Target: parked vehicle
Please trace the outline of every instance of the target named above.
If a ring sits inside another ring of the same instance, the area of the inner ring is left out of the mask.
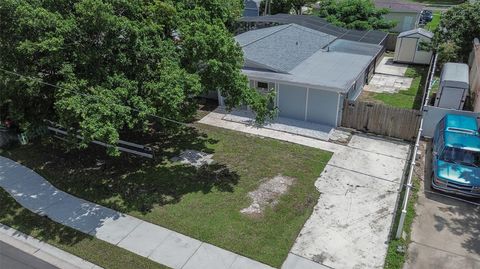
[[[433,12],[430,10],[423,10],[421,13],[421,15],[420,20],[421,20],[427,23],[432,21],[433,19]]]
[[[470,197],[480,197],[480,138],[477,119],[475,117],[460,115],[447,114],[437,125],[433,140],[432,177],[432,188],[446,192],[457,194]]]

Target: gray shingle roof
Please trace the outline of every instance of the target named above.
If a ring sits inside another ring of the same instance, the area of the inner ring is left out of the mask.
[[[243,48],[246,64],[242,72],[254,79],[298,84],[313,88],[320,88],[337,92],[347,92],[376,55],[382,50],[382,46],[346,40],[336,39],[330,35],[294,24],[290,24],[255,30],[238,35],[236,39]],[[324,48],[328,46],[328,51]]]
[[[267,28],[246,32],[235,37],[237,42],[241,45],[246,59],[260,64],[274,71],[287,73],[299,64],[330,43],[335,37],[327,34],[294,24],[284,25]]]

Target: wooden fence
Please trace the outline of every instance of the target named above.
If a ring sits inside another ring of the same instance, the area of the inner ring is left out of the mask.
[[[365,132],[411,141],[415,140],[420,124],[422,112],[417,110],[405,109],[396,108],[374,103],[359,101],[345,101],[342,116],[342,127],[350,128]]]

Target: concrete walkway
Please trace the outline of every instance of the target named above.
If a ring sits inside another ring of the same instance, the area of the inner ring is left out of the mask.
[[[47,216],[52,220],[107,242],[118,246],[159,263],[174,268],[195,269],[199,268],[220,269],[266,269],[271,267],[250,259],[164,228],[118,212],[73,196],[57,189],[42,177],[33,171],[7,158],[0,157],[0,186],[4,189],[24,207],[38,214]]]
[[[223,114],[214,111],[199,121],[201,123],[299,144],[335,153],[314,185],[321,194],[312,214],[305,224],[282,268],[366,268],[383,268],[384,261],[388,246],[388,239],[398,198],[398,193],[410,147],[408,144],[364,135],[354,135],[347,146],[340,145],[283,132],[222,120]]]
[[[100,267],[46,243],[27,235],[7,226],[0,224],[0,268],[11,269],[54,269],[58,268],[67,269],[102,269]]]

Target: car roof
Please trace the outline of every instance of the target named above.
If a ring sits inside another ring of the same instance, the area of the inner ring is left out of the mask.
[[[445,145],[451,147],[474,151],[480,151],[480,137],[478,131],[478,126],[477,119],[474,117],[463,115],[446,114],[445,119]]]
[[[479,131],[477,120],[475,117],[468,116],[462,115],[447,114],[445,117],[445,131],[460,132],[475,134],[478,134],[478,129]]]

